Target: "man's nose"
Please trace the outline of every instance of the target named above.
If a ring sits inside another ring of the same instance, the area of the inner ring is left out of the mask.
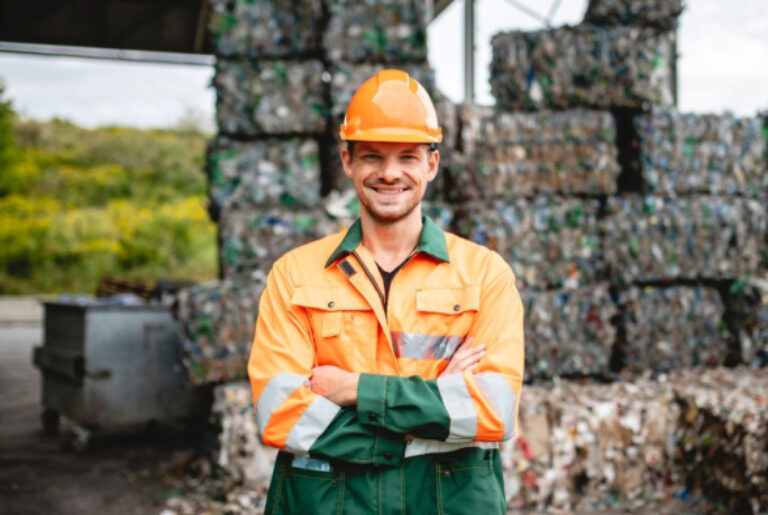
[[[396,157],[392,157],[385,160],[383,169],[381,172],[381,179],[389,182],[394,181],[400,178],[402,174],[401,168]]]

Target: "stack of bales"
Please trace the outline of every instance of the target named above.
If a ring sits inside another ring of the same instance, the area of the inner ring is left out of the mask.
[[[490,199],[497,204],[515,204],[535,222],[528,227],[509,217],[494,216],[500,207],[493,206],[485,220],[495,220],[495,226],[482,232],[482,224],[472,222],[468,237],[477,232],[516,234],[499,249],[515,270],[526,307],[526,374],[530,379],[567,375],[606,375],[617,369],[612,361],[617,334],[615,323],[618,313],[610,285],[610,267],[602,229],[606,199],[619,194],[624,157],[617,143],[621,137],[616,119],[616,110],[638,110],[654,104],[669,104],[672,100],[672,54],[674,33],[636,25],[607,27],[587,24],[533,32],[500,33],[492,38],[491,87],[496,99],[496,110],[474,109],[464,111],[465,147],[470,154],[470,181],[487,186],[476,193],[482,210],[487,208]]]
[[[257,302],[272,263],[291,248],[345,228],[357,211],[353,197],[338,193],[344,183],[338,155],[338,129],[348,103],[356,88],[376,71],[388,67],[405,68],[434,94],[434,78],[426,60],[427,3],[415,0],[389,0],[378,2],[353,2],[349,0],[311,0],[303,3],[290,0],[210,0],[210,30],[217,59],[213,84],[216,90],[218,134],[209,145],[207,169],[209,208],[212,219],[218,223],[220,282],[190,289],[181,295],[179,314],[185,330],[184,349],[190,377],[195,384],[223,381],[244,376],[257,310]]]
[[[643,191],[608,200],[603,228],[606,253],[614,283],[628,287],[622,298],[627,341],[621,350],[626,366],[662,370],[690,365],[753,362],[756,358],[744,340],[750,334],[743,328],[749,317],[732,316],[739,297],[731,292],[734,283],[742,283],[764,273],[766,222],[765,200],[768,184],[766,165],[766,139],[761,118],[736,118],[731,115],[693,115],[660,108],[635,116],[634,125],[639,141]],[[759,319],[761,305],[756,304],[750,314]],[[766,345],[764,332],[752,347]],[[765,323],[757,325],[764,331]]]
[[[660,371],[695,365],[716,365],[743,360],[731,347],[724,314],[729,310],[720,294],[729,282],[761,270],[766,222],[764,199],[767,183],[764,127],[759,117],[742,119],[730,116],[680,114],[673,108],[675,28],[683,3],[655,0],[592,0],[583,25],[531,32],[507,32],[492,39],[491,87],[497,101],[496,112],[489,115],[480,110],[469,111],[464,138],[476,164],[467,180],[484,186],[471,193],[487,202],[502,195],[509,204],[515,196],[527,196],[534,218],[545,194],[566,213],[579,203],[587,215],[542,223],[526,237],[541,244],[534,252],[527,241],[516,239],[499,249],[515,248],[509,257],[525,297],[538,297],[533,291],[563,287],[573,290],[573,299],[591,295],[595,306],[579,310],[585,321],[616,315],[608,331],[582,331],[581,341],[572,340],[569,329],[540,329],[533,312],[527,315],[527,374],[549,375]],[[511,231],[499,228],[487,229],[488,221],[476,217],[466,234],[492,234],[496,243]],[[579,355],[553,368],[552,356],[560,356],[566,348]],[[619,311],[596,317],[601,304],[614,305]],[[530,260],[554,272],[532,274]],[[529,127],[529,137],[520,137],[520,127]],[[505,226],[504,217],[495,216],[499,226]],[[549,314],[558,311],[547,305]]]
[[[216,90],[218,133],[209,146],[207,163],[209,208],[212,218],[218,222],[219,261],[221,282],[197,287],[184,293],[179,301],[179,313],[185,329],[184,347],[190,379],[198,384],[242,377],[252,338],[257,301],[264,285],[265,269],[278,255],[279,248],[292,245],[303,237],[312,236],[315,227],[324,223],[320,206],[321,186],[320,139],[327,125],[327,89],[320,45],[325,14],[322,1],[314,0],[300,3],[275,1],[211,0],[210,28],[217,58],[213,83]]]

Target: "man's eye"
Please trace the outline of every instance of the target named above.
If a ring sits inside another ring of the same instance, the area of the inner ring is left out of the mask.
[[[363,159],[371,161],[373,160],[377,160],[381,157],[380,156],[373,154],[367,154],[363,156]]]
[[[407,160],[416,160],[417,158],[416,156],[412,155],[406,155],[402,156],[402,159]]]

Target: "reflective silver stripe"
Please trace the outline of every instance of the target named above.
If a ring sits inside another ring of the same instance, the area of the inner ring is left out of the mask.
[[[464,340],[464,336],[447,336],[423,334],[402,332],[400,334],[402,343],[401,348],[401,357],[421,359],[447,359],[451,357],[458,347]]]
[[[514,391],[506,380],[500,374],[491,372],[475,374],[473,378],[484,395],[490,402],[504,425],[504,432],[503,439],[506,440],[512,437],[514,433],[516,395]]]
[[[266,426],[275,410],[299,387],[306,381],[306,377],[297,374],[286,372],[282,372],[273,377],[262,391],[259,397],[256,408],[256,418],[259,432],[263,433]]]
[[[435,440],[415,438],[406,443],[404,458],[428,454],[444,453],[453,451],[464,448],[473,447],[488,449],[496,449],[500,448],[499,442],[446,442]]]
[[[324,397],[317,395],[296,423],[287,437],[285,446],[286,450],[298,454],[306,454],[319,436],[323,433],[339,411],[341,407]]]
[[[457,373],[446,376],[437,379],[437,385],[445,407],[450,417],[450,427],[447,442],[473,440],[477,432],[477,414],[462,373]]]

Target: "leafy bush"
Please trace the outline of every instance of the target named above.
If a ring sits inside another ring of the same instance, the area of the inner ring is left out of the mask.
[[[9,102],[3,103],[0,86],[0,294],[75,292],[93,292],[101,276],[105,274],[150,281],[162,277],[204,281],[216,276],[215,227],[208,218],[205,207],[203,163],[207,136],[189,131],[152,130],[112,127],[89,130],[61,120],[46,122],[16,119]]]

